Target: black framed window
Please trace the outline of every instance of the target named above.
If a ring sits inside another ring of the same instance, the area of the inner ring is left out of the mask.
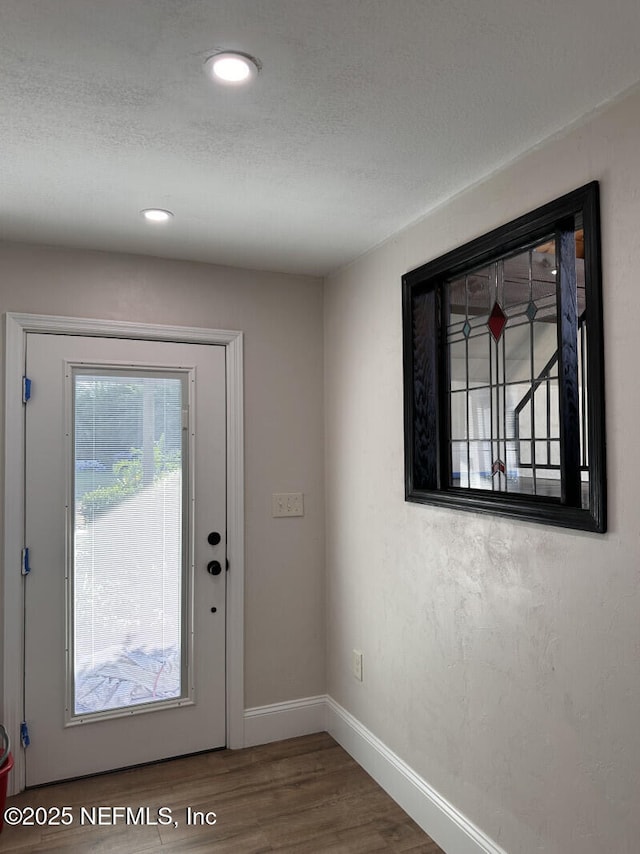
[[[561,526],[601,532],[606,531],[606,498],[602,307],[598,183],[593,182],[404,275],[403,280],[406,500],[519,517]]]

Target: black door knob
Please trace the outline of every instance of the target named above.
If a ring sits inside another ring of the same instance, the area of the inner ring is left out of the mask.
[[[207,566],[207,570],[210,574],[214,575],[218,575],[222,572],[222,567],[219,561],[214,560],[209,562]]]
[[[214,546],[219,544],[221,540],[221,536],[219,532],[214,531],[210,533],[207,538],[208,543]]]

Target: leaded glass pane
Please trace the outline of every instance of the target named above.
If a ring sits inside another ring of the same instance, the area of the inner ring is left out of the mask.
[[[468,446],[467,442],[452,442],[452,482],[454,486],[469,487],[468,466]]]
[[[468,308],[471,322],[474,317],[479,317],[481,323],[483,317],[488,316],[495,296],[490,269],[485,268],[470,273],[467,278]]]
[[[549,404],[550,400],[548,393],[546,382],[541,382],[536,389],[534,395],[535,427],[535,433],[536,437],[549,437],[551,434],[550,426],[552,419],[557,425],[559,418],[559,412],[551,413]]]
[[[506,386],[505,390],[506,398],[506,439],[526,438],[530,437],[530,406],[525,402],[523,410],[518,409],[523,400],[528,401],[527,396],[530,390],[530,383],[514,383]],[[525,412],[528,417],[523,419]]]
[[[492,481],[492,465],[491,442],[469,441],[469,487],[474,488],[492,490],[493,486]]]
[[[467,383],[467,343],[464,338],[461,340],[450,343],[450,386],[452,391],[466,389]]]
[[[527,391],[523,396],[515,410],[516,428],[517,434],[520,439],[529,439],[532,435],[531,428],[532,424],[531,419],[531,415],[532,409],[530,396],[530,386]]]
[[[533,373],[534,379],[545,378],[551,375],[557,376],[557,357],[558,351],[557,328],[556,323],[537,319],[532,323],[533,337]]]
[[[516,307],[522,312],[530,299],[530,271],[531,253],[527,251],[505,259],[502,263],[504,280],[504,295],[503,299],[505,308],[511,310],[508,314],[516,314]]]
[[[492,439],[492,400],[491,389],[487,387],[475,389],[470,390],[468,397],[469,425],[469,439]]]
[[[508,327],[504,332],[505,352],[506,356],[505,363],[505,379],[506,383],[521,382],[529,379],[531,370],[531,332],[530,325],[528,321],[523,324]]]
[[[447,333],[450,384],[451,468],[453,486],[532,494],[555,494],[553,470],[559,470],[560,405],[558,387],[558,348],[555,239],[546,239],[537,245],[452,281],[446,290],[448,326]]]
[[[559,439],[560,435],[560,426],[559,422],[560,404],[559,397],[558,378],[548,380],[547,385],[551,417],[549,428],[549,437],[555,439]]]
[[[505,373],[506,350],[504,337],[502,337],[494,345],[495,352],[496,376],[497,377],[496,382],[500,385],[504,383]]]
[[[491,381],[488,359],[492,342],[489,333],[485,331],[471,336],[468,340],[469,387],[476,387],[490,385]]]
[[[559,499],[562,493],[562,488],[560,472],[558,469],[549,468],[537,473],[536,478],[536,494]]]
[[[548,462],[548,448],[547,441],[535,441],[535,458],[536,466],[547,466]]]
[[[451,392],[451,440],[467,439],[467,395],[466,391]]]
[[[449,301],[448,305],[449,311],[449,327],[455,328],[457,323],[460,323],[460,329],[467,315],[467,299],[466,276],[460,279],[450,282],[448,286],[449,296]]]

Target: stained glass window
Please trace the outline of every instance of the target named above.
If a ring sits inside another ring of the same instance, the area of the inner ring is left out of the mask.
[[[592,184],[404,276],[406,499],[526,517],[561,525],[604,531],[605,525],[603,362],[597,185]]]

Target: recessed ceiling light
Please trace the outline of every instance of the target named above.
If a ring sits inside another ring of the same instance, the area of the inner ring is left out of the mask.
[[[239,52],[226,51],[215,54],[207,59],[204,64],[205,72],[215,80],[226,83],[239,84],[248,82],[256,77],[261,67],[259,61],[253,57]]]
[[[164,223],[170,220],[175,215],[170,211],[162,209],[149,208],[141,211],[142,216],[149,222],[158,223]]]

